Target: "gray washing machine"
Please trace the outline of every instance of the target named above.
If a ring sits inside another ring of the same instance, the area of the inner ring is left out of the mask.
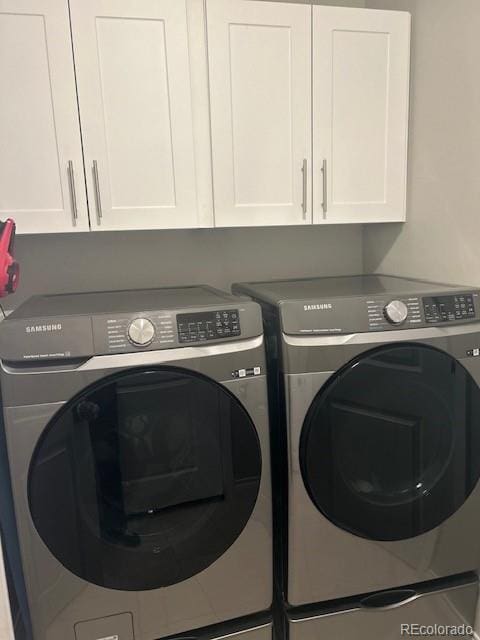
[[[470,600],[476,601],[477,571],[480,565],[480,356],[480,299],[478,290],[378,275],[237,284],[233,291],[248,295],[262,304],[271,377],[272,436],[276,436],[275,459],[285,452],[284,465],[275,466],[276,493],[284,497],[276,503],[280,516],[276,529],[284,533],[275,541],[284,559],[275,571],[286,607],[302,607],[362,596],[388,590],[388,605],[378,607],[376,621],[391,613],[390,608],[412,599],[402,587],[446,579],[441,585],[444,593],[450,577],[466,574]],[[350,615],[355,624],[348,638],[355,638],[358,616]],[[369,603],[383,602],[380,596]]]
[[[20,546],[35,640],[152,640],[249,616],[249,628],[239,627],[238,633],[254,640],[268,640],[270,624],[256,621],[254,613],[269,610],[272,598],[271,494],[267,394],[260,306],[205,286],[149,290],[89,293],[35,297],[23,304],[0,325],[1,380],[3,413]],[[235,628],[230,625],[228,635],[236,636]],[[225,636],[217,626],[211,633]]]

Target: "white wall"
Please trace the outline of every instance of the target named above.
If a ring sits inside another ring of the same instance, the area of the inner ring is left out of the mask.
[[[385,225],[364,227],[364,261],[366,271],[379,271],[443,281],[478,285],[480,281],[480,7],[479,0],[367,0],[367,7],[408,10],[412,13],[412,52],[411,107],[407,217],[406,225]]]
[[[74,291],[101,290],[202,283],[228,289],[233,281],[355,273],[362,271],[362,228],[358,225],[351,227],[320,227],[196,230],[140,232],[105,232],[35,236],[17,236],[16,256],[22,266],[18,293],[1,301],[7,309],[13,308],[26,297],[35,294]]]

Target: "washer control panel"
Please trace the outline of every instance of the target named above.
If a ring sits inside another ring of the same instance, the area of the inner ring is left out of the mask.
[[[239,313],[239,309],[229,309],[204,312],[185,313],[177,315],[177,326],[179,343],[201,342],[212,340],[216,340],[240,336],[241,332],[240,326]]]
[[[33,311],[26,315],[15,312],[0,325],[0,356],[3,361],[14,362],[88,358],[103,355],[139,354],[161,350],[191,349],[198,345],[204,349],[208,344],[208,354],[215,354],[214,344],[218,344],[219,353],[238,352],[234,342],[255,339],[254,343],[245,345],[245,349],[256,348],[262,344],[263,329],[260,305],[247,298],[234,297],[207,287],[185,287],[177,289],[126,291],[106,293],[79,294],[79,298],[72,301],[61,296],[41,302],[40,309],[55,306],[55,314],[50,311],[44,317],[35,311],[40,302],[33,300]],[[236,366],[242,373],[244,367],[248,378],[250,364],[244,361],[243,355],[231,356],[228,366],[230,371]],[[154,355],[132,358],[132,364],[157,362]],[[164,303],[164,307],[151,308],[157,300]],[[75,314],[70,314],[69,307],[75,307]]]
[[[196,311],[185,309],[174,311],[144,311],[134,314],[120,314],[113,316],[98,316],[93,319],[93,326],[95,349],[96,353],[125,353],[173,348],[180,346],[200,344],[209,341],[221,341],[229,339],[240,339],[252,331],[252,311],[255,316],[259,315],[257,308],[232,308],[228,309],[224,308]],[[254,333],[261,333],[261,321],[255,323]],[[243,336],[240,324],[241,317],[246,329]]]
[[[148,318],[137,318],[131,322],[128,327],[127,332],[128,337],[134,345],[145,346],[149,344],[153,341],[155,334],[155,326]]]
[[[403,323],[407,319],[408,315],[408,307],[403,301],[399,300],[393,300],[387,304],[384,309],[384,313],[386,318],[391,324],[395,325],[399,325]]]
[[[405,328],[418,326],[422,323],[421,306],[420,298],[416,297],[409,297],[393,299],[383,297],[379,299],[368,299],[366,304],[367,308],[368,326],[370,331],[384,330],[388,328],[400,327]]]
[[[108,353],[117,353],[138,350],[149,347],[156,348],[164,348],[171,347],[175,344],[174,315],[170,311],[146,312],[136,315],[122,315],[106,318],[94,318],[96,341],[99,345],[105,346]]]
[[[475,310],[473,294],[464,294],[460,295],[438,296],[427,297],[423,298],[423,304],[426,323],[433,323],[448,322],[475,318]]]

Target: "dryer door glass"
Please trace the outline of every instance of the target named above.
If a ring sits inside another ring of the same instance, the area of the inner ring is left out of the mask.
[[[470,374],[459,362],[444,352],[426,345],[399,344],[366,352],[348,364],[331,378],[314,399],[304,422],[300,444],[300,460],[303,480],[311,498],[320,511],[336,525],[359,536],[375,540],[391,541],[409,538],[433,529],[457,511],[472,492],[480,476],[480,390]]]
[[[249,416],[238,400],[219,384],[194,372],[173,368],[157,368],[146,370],[131,370],[108,378],[88,388],[55,415],[39,440],[32,459],[29,476],[29,500],[32,517],[39,534],[54,556],[71,571],[87,581],[104,587],[126,590],[145,590],[170,585],[186,579],[205,569],[224,553],[244,529],[256,502],[261,477],[261,452],[256,430]]]

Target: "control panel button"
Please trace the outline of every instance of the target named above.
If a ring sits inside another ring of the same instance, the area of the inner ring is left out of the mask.
[[[407,305],[403,302],[399,300],[393,300],[386,305],[384,309],[384,313],[386,318],[391,324],[398,325],[402,324],[407,319],[408,313],[408,309]]]
[[[202,342],[210,340],[215,340],[229,338],[241,335],[238,309],[231,310],[217,310],[209,312],[202,312],[183,314],[177,314],[177,325],[179,340],[180,343]]]
[[[475,307],[473,298],[473,294],[458,294],[460,295],[427,297],[423,299],[425,317],[426,323],[436,323],[474,319],[475,317]]]
[[[138,318],[133,320],[128,327],[127,332],[129,340],[135,345],[140,346],[146,346],[151,343],[155,335],[155,328],[152,322],[145,318]]]

